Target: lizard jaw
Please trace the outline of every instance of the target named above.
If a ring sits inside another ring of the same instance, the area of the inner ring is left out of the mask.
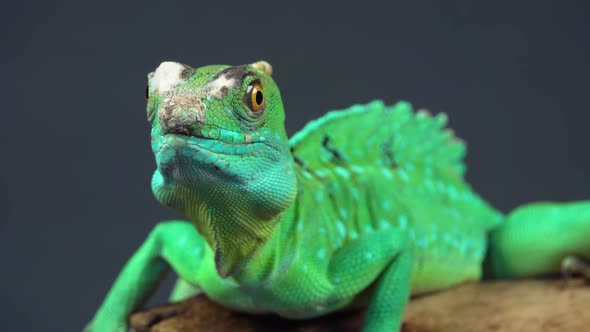
[[[201,155],[206,158],[209,154],[228,156],[240,156],[253,154],[265,146],[269,147],[260,140],[254,141],[240,142],[224,140],[209,136],[201,135],[186,135],[175,133],[169,133],[152,140],[152,148],[157,158],[165,153],[169,154],[172,152],[175,154],[181,154],[187,157],[197,157]]]

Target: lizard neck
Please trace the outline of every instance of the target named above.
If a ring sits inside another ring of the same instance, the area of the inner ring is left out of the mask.
[[[331,220],[313,217],[314,214],[325,207],[319,207],[316,198],[324,189],[322,184],[314,178],[303,172],[301,168],[296,167],[297,177],[297,195],[295,200],[280,216],[270,238],[261,249],[258,254],[253,257],[244,268],[239,270],[231,277],[240,284],[253,287],[271,283],[275,277],[282,275],[284,271],[290,267],[295,260],[300,259],[302,251],[313,247],[325,252],[333,250],[330,246],[340,242],[327,233],[328,228],[324,223],[332,224]],[[311,206],[315,206],[312,211]]]
[[[152,188],[157,199],[164,205],[173,209],[189,218],[215,253],[215,263],[220,276],[225,277],[232,275],[241,270],[256,256],[269,240],[283,217],[284,213],[296,198],[296,178],[293,168],[293,164],[287,151],[272,162],[267,164],[263,171],[256,174],[234,178],[222,177],[208,169],[187,163],[185,174],[191,175],[180,178],[166,174],[159,169],[155,172],[152,182]]]
[[[280,216],[273,227],[271,236],[259,249],[243,266],[232,274],[232,278],[241,285],[256,286],[266,283],[270,283],[275,276],[279,275],[288,267],[295,257],[295,250],[296,246],[293,245],[296,240],[291,233],[292,226],[296,221],[294,214],[295,209],[291,206]]]

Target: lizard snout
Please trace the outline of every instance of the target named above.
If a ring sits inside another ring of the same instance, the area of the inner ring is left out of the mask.
[[[161,127],[166,130],[167,133],[171,133],[187,135],[191,135],[194,131],[199,129],[204,124],[205,110],[205,105],[202,103],[200,98],[194,94],[184,94],[180,93],[163,99],[163,103],[158,115]]]

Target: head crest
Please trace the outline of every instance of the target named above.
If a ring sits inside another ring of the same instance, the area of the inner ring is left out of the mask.
[[[272,76],[272,67],[268,62],[264,61],[261,60],[251,64],[251,66],[255,68],[264,72],[270,76],[271,74]]]

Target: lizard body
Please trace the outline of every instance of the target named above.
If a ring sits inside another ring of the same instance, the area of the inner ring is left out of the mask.
[[[590,259],[590,202],[530,204],[504,216],[479,197],[463,179],[465,145],[446,129],[446,116],[412,111],[410,104],[402,102],[390,107],[378,101],[331,113],[310,123],[289,141],[284,128],[284,113],[279,90],[271,77],[271,66],[265,62],[241,66],[209,66],[196,69],[178,63],[164,62],[148,78],[148,118],[152,126],[152,147],[158,164],[151,186],[159,202],[185,215],[192,222],[174,221],[159,224],[121,272],[87,330],[99,332],[125,331],[127,315],[147,297],[169,265],[181,277],[172,297],[180,300],[198,289],[217,302],[240,311],[255,313],[273,313],[292,319],[310,318],[353,307],[368,306],[364,331],[391,331],[398,328],[409,295],[438,290],[465,281],[481,279],[484,259],[490,276],[518,277],[557,272],[564,261],[569,268],[588,273],[587,268],[578,258]]]

